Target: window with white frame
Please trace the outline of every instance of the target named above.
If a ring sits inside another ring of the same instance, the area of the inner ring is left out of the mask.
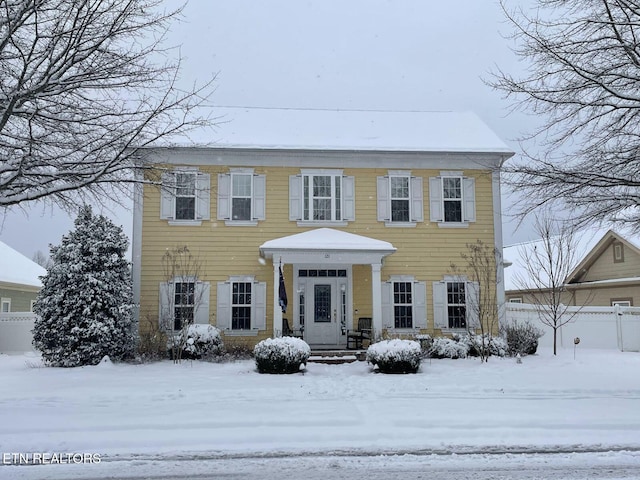
[[[438,222],[439,226],[456,225],[463,225],[476,220],[475,211],[475,179],[470,177],[464,177],[461,172],[441,172],[441,176],[430,178],[430,217],[432,222]]]
[[[320,171],[303,171],[301,175],[290,176],[290,219],[302,222],[341,223],[355,219],[354,200],[354,176],[342,176],[342,171],[336,170],[322,170]]]
[[[423,221],[423,199],[422,178],[411,176],[411,172],[397,171],[391,171],[388,176],[377,177],[377,217],[378,221],[384,221],[388,226],[399,225],[401,226]]]
[[[3,313],[9,313],[11,310],[11,299],[9,298],[1,298],[0,301],[0,312]]]
[[[228,174],[218,174],[218,193],[217,218],[224,221],[230,225],[256,225],[258,221],[265,219],[265,204],[266,176],[253,174],[253,169],[232,169]]]
[[[523,302],[522,298],[520,297],[514,297],[509,299],[509,303],[515,303],[522,304]]]
[[[612,299],[611,302],[611,306],[630,307],[632,306],[632,299]]]
[[[193,277],[176,277],[171,281],[161,283],[159,292],[160,300],[160,324],[163,330],[170,331],[179,331],[184,327],[194,323],[209,324],[209,306],[210,284],[199,280]]]
[[[253,276],[232,276],[225,282],[219,282],[217,288],[217,313],[216,326],[230,335],[256,335],[258,331],[266,329],[266,282],[257,282]]]
[[[446,277],[444,281],[433,283],[434,327],[444,330],[461,330],[474,329],[478,327],[478,315],[477,308],[479,296],[479,286],[477,282],[468,281],[464,277]]]
[[[166,219],[172,224],[182,224],[193,225],[210,218],[210,175],[200,172],[196,169],[186,168],[164,173],[162,177],[160,215],[161,219]]]
[[[416,281],[412,276],[392,276],[390,280],[381,284],[382,292],[382,303],[383,327],[389,329],[423,329],[427,326],[426,303],[426,286],[425,282]]]

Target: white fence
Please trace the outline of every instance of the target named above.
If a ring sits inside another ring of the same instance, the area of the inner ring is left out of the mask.
[[[36,317],[34,313],[28,312],[15,312],[11,313],[0,313],[0,353],[19,353],[33,351],[32,340],[32,331]]]
[[[621,351],[640,352],[640,308],[636,307],[568,307],[566,315],[574,315],[569,322],[558,329],[557,344],[558,348],[574,347],[574,338],[580,338],[579,348],[617,349]],[[507,303],[505,317],[506,322],[523,321],[528,321],[542,329],[545,333],[539,342],[539,348],[553,348],[553,329],[545,324],[540,320],[536,306],[527,304]]]

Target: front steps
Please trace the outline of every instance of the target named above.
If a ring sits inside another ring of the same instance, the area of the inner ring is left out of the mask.
[[[350,363],[357,361],[364,361],[366,357],[366,350],[312,350],[311,355],[308,360],[309,363],[339,364]]]

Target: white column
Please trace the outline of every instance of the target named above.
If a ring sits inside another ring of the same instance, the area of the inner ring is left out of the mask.
[[[282,336],[283,326],[282,317],[283,319],[281,308],[279,304],[279,263],[277,263],[275,255],[274,254],[273,261],[274,272],[273,281],[273,338]]]
[[[380,262],[375,264],[371,264],[372,278],[372,318],[373,334],[372,336],[374,339],[382,333],[382,308],[381,289],[381,266]]]

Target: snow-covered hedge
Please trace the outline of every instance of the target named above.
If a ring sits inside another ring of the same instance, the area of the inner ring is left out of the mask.
[[[433,341],[428,353],[431,358],[448,358],[453,359],[466,358],[469,351],[469,347],[467,343],[462,341],[458,338],[436,337]]]
[[[468,355],[476,357],[480,356],[480,350],[484,347],[488,356],[495,356],[504,357],[507,353],[508,349],[507,342],[502,337],[498,337],[485,335],[483,344],[483,335],[470,335],[472,336],[467,336],[462,339],[469,347]]]
[[[507,325],[502,329],[502,333],[506,339],[508,347],[508,354],[514,356],[518,354],[523,355],[531,355],[536,353],[538,346],[538,340],[545,333],[539,328],[527,321],[522,323],[516,322]]]
[[[223,347],[223,343],[222,338],[218,329],[210,325],[200,324],[193,324],[188,326],[187,332],[187,336],[182,353],[182,358],[193,359],[209,358],[221,354]]]
[[[367,351],[367,361],[377,367],[380,372],[387,373],[415,373],[419,369],[421,358],[421,348],[419,343],[415,341],[409,340],[391,339],[393,340],[384,340],[370,345]]]
[[[311,352],[309,345],[301,339],[292,337],[282,337],[280,338],[269,338],[258,343],[254,349],[254,354],[257,368],[260,373],[269,373],[278,374],[295,373],[299,371],[301,365],[306,365]]]

